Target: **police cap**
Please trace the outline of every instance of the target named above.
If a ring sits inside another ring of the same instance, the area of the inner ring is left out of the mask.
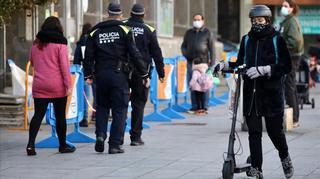
[[[111,14],[117,15],[122,14],[122,10],[121,9],[120,4],[112,3],[110,3],[108,7],[108,13]]]
[[[145,11],[145,9],[143,5],[138,3],[134,4],[131,10],[131,13],[135,15],[144,15]]]

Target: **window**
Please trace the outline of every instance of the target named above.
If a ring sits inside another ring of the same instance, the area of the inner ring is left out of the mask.
[[[174,8],[173,0],[157,0],[157,29],[159,36],[168,37],[172,37],[173,35],[173,20],[174,22],[173,15],[173,6]]]

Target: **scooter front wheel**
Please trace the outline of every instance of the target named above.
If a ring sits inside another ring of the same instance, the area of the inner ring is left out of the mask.
[[[230,161],[225,161],[223,165],[222,176],[223,174],[223,179],[232,179],[234,174],[234,167],[232,162]]]

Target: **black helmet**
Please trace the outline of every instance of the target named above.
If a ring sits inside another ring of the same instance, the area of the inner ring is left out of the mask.
[[[270,17],[268,18],[272,17],[272,15],[271,11],[267,6],[263,5],[256,5],[252,7],[250,11],[249,16],[250,18],[257,17]]]

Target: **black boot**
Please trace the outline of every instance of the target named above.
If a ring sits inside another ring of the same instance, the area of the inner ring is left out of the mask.
[[[88,120],[86,119],[84,119],[79,123],[80,127],[88,127]]]
[[[137,140],[132,140],[130,144],[132,146],[139,146],[144,145],[144,142],[141,138]]]
[[[26,149],[28,157],[29,156],[37,155],[36,154],[35,147],[28,146]]]
[[[105,141],[103,137],[97,137],[95,145],[95,151],[98,152],[104,152],[104,144],[105,146],[104,141]]]
[[[59,148],[59,152],[62,153],[72,153],[77,149],[73,146],[71,146],[67,144],[63,146],[60,146]]]
[[[108,152],[110,154],[115,154],[124,153],[124,150],[122,149],[118,146],[119,147],[110,146]]]

